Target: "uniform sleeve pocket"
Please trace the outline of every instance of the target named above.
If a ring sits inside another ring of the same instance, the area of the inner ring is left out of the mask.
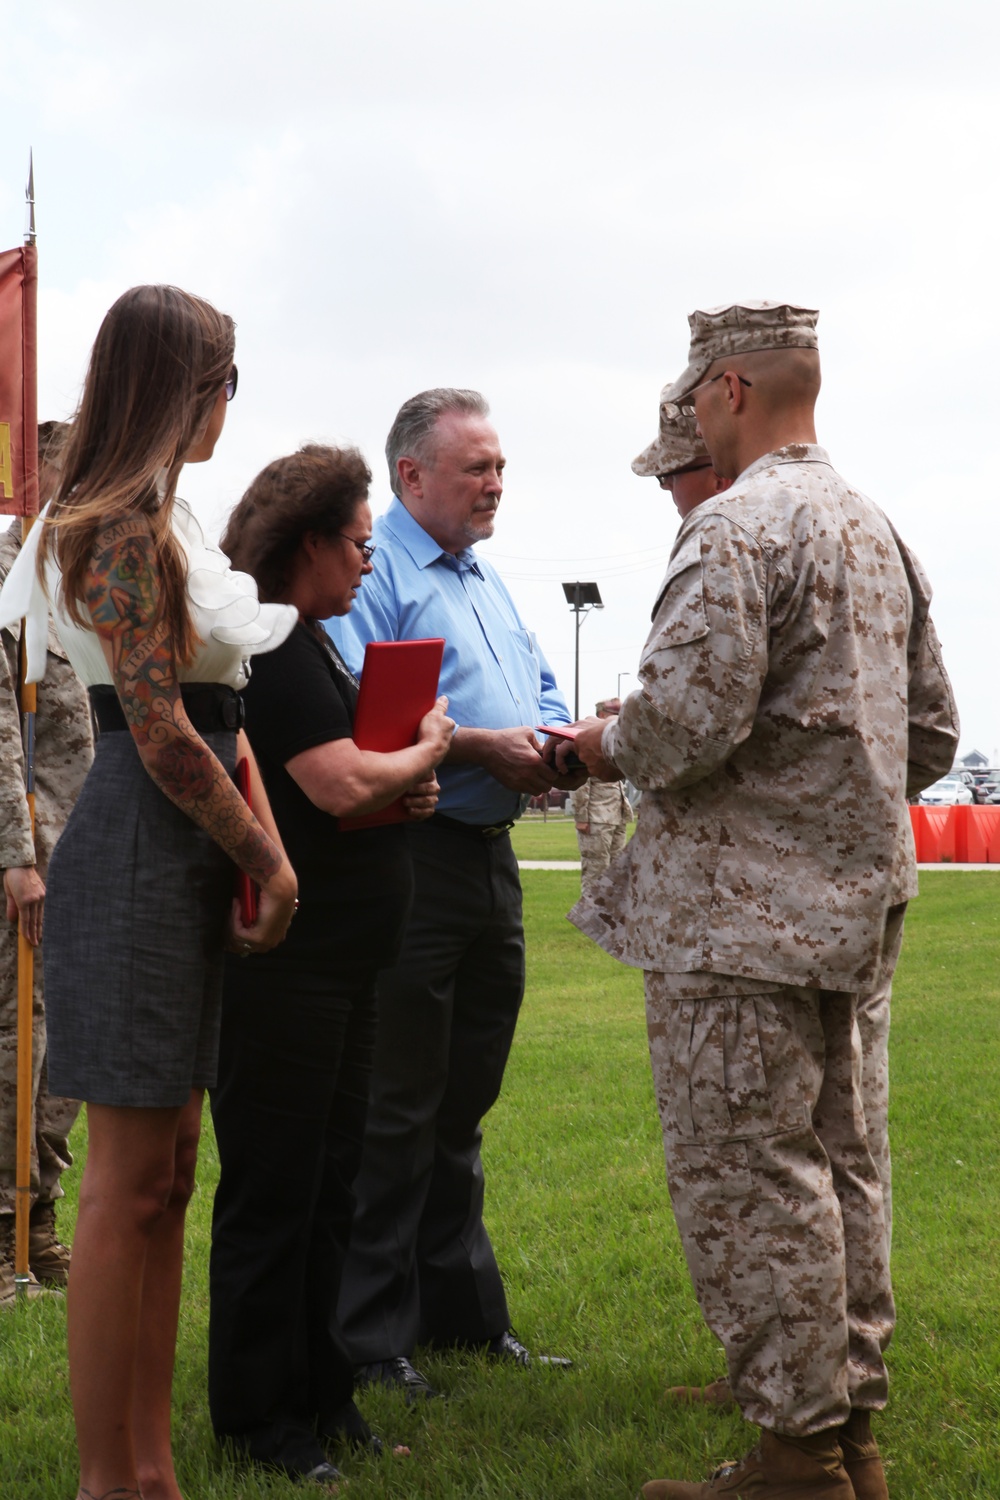
[[[702,563],[699,558],[666,575],[653,615],[654,631],[650,634],[657,650],[685,645],[701,639],[708,634],[709,628],[704,596]]]

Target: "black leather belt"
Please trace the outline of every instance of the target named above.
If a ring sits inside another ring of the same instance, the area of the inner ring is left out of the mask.
[[[514,819],[491,825],[473,825],[440,813],[434,813],[431,819],[432,823],[443,826],[450,830],[470,837],[484,839],[494,839],[509,832],[514,825]]]
[[[195,730],[200,734],[226,730],[234,731],[242,727],[245,721],[243,701],[238,693],[227,685],[212,683],[182,683],[181,694],[186,712]],[[115,688],[109,685],[97,685],[87,689],[98,729],[102,733],[128,730],[128,724]]]

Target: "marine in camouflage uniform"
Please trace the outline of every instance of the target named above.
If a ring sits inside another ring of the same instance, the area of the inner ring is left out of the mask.
[[[571,919],[612,954],[645,970],[649,1041],[675,1215],[701,1308],[726,1350],[731,1388],[745,1416],[766,1430],[755,1453],[705,1486],[657,1480],[644,1493],[659,1500],[744,1494],[884,1495],[882,1468],[866,1421],[888,1396],[884,1354],[894,1322],[882,1191],[865,1128],[857,998],[883,983],[898,944],[905,902],[918,890],[906,799],[950,767],[957,744],[957,716],[932,623],[927,578],[882,513],[840,477],[816,442],[795,441],[753,457],[728,491],[692,509],[678,533],[640,664],[641,689],[628,697],[618,720],[576,742],[593,772],[596,742],[608,775],[626,774],[643,792],[636,834],[623,857],[580,901]],[[775,367],[754,358],[768,351],[815,349],[815,311],[756,303],[693,314],[691,364],[668,394],[679,405],[723,377],[727,385],[698,404],[699,421],[717,468],[723,468],[754,379],[765,393]],[[852,1455],[854,1490],[842,1463]]]
[[[591,778],[571,795],[575,827],[581,855],[581,886],[584,891],[625,848],[628,825],[633,815],[623,781],[609,783]],[[618,699],[599,702],[595,708],[599,719],[616,715],[621,707]]]
[[[888,1134],[888,1043],[892,978],[902,942],[902,913],[898,914],[884,952],[874,988],[858,995],[857,1014],[862,1050],[862,1095],[868,1144],[881,1180],[888,1246],[891,1250],[891,1159]],[[692,410],[678,406],[668,399],[674,382],[668,382],[661,393],[657,438],[632,461],[632,471],[641,477],[655,477],[663,490],[669,491],[682,521],[697,506],[725,491],[732,481],[716,472]],[[675,1387],[667,1394],[686,1401],[704,1400],[717,1405],[732,1404],[727,1381],[716,1381],[704,1391],[698,1387]]]
[[[37,688],[35,759],[35,837],[32,841],[25,791],[20,708],[17,695],[17,640],[15,632],[0,631],[0,868],[4,871],[34,865],[44,881],[50,855],[79,793],[94,752],[87,695],[68,662],[50,622],[47,675]],[[58,1285],[65,1284],[68,1254],[54,1236],[54,1202],[61,1196],[60,1175],[72,1162],[67,1139],[80,1103],[48,1095],[45,1063],[46,1041],[40,948],[34,949],[33,1072],[34,1124],[32,1139],[29,1259],[33,1277]],[[13,1229],[15,1206],[17,1078],[17,924],[0,919],[0,1307],[13,1300]],[[20,524],[16,520],[0,538],[0,585],[20,548]]]

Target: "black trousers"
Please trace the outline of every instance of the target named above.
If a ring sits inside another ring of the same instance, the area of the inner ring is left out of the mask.
[[[375,1030],[375,953],[353,958],[347,941],[330,948],[330,934],[338,926],[336,912],[306,912],[305,905],[296,920],[299,958],[291,951],[227,962],[218,1086],[210,1094],[222,1170],[214,1207],[210,1266],[209,1401],[214,1430],[248,1457],[296,1471],[307,1470],[324,1457],[317,1438],[353,1392],[353,1368],[334,1315],[354,1207],[353,1183],[360,1162]]]
[[[398,963],[378,977],[379,1027],[362,1165],[356,1184],[357,1209],[341,1288],[340,1315],[344,1338],[356,1364],[412,1353],[416,1343],[474,1344],[504,1332],[510,1321],[499,1269],[482,1218],[484,1194],[480,1121],[498,1097],[524,990],[524,945],[520,880],[508,835],[489,840],[433,820],[408,829],[414,863],[415,898]]]

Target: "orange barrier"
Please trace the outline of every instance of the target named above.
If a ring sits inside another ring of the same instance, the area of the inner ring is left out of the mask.
[[[917,861],[921,863],[1000,863],[1000,806],[955,805],[938,807],[917,805],[910,807]]]

